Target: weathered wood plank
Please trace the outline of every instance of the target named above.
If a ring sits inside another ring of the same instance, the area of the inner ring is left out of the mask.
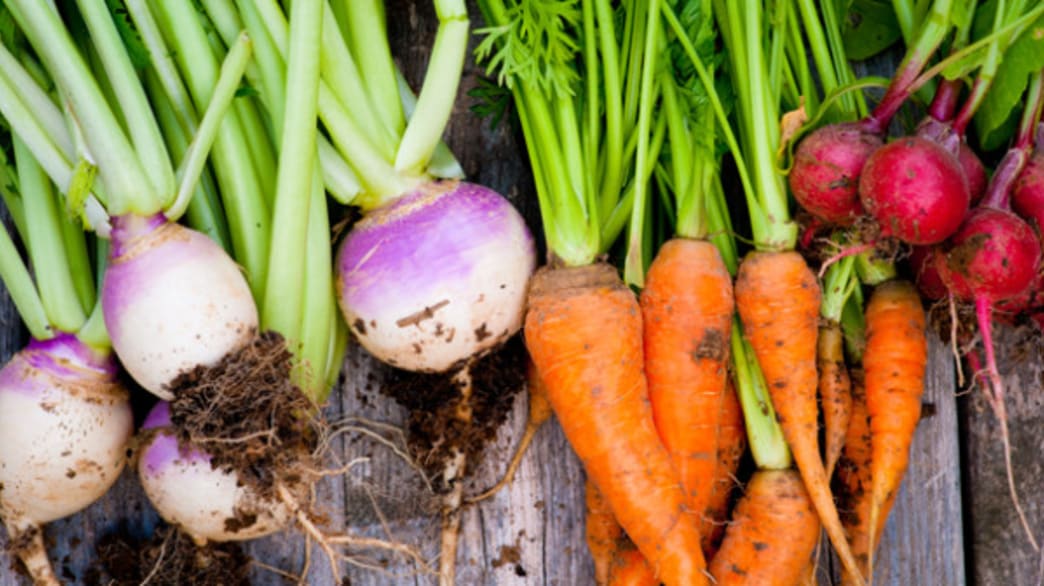
[[[977,389],[967,394],[964,418],[967,451],[965,457],[967,484],[965,491],[971,576],[978,585],[1039,586],[1044,580],[1044,553],[1034,550],[1022,528],[1009,493],[1000,428],[996,417],[986,403],[983,390]],[[1044,539],[1044,396],[1042,389],[1041,367],[1044,363],[1044,350],[1038,333],[1018,332],[1006,327],[999,327],[995,341],[998,348],[998,358],[1006,394],[1012,461],[1017,492],[1029,523],[1039,543]]]

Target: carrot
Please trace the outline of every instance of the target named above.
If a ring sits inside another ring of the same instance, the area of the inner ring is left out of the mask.
[[[836,485],[838,489],[839,511],[855,556],[860,566],[860,574],[864,579],[869,577],[870,510],[871,496],[871,438],[869,418],[867,410],[862,371],[854,368],[851,374],[852,384],[852,404],[850,422],[842,452],[838,463]],[[849,584],[847,573],[841,583]]]
[[[851,385],[843,354],[843,339],[840,323],[831,321],[819,328],[817,363],[819,372],[819,390],[825,430],[825,443],[824,458],[827,478],[831,477],[836,463],[842,450],[849,425],[852,404]]]
[[[701,519],[700,529],[704,554],[707,559],[712,558],[718,547],[723,536],[728,517],[729,501],[734,489],[738,486],[735,475],[746,448],[747,440],[742,411],[731,377],[727,383],[721,411],[718,433],[718,444],[717,463],[714,474],[714,485],[707,506]]]
[[[817,541],[820,529],[819,520],[800,476],[796,470],[763,470],[756,471],[747,486],[744,497],[739,501],[720,548],[710,564],[710,571],[719,586],[728,585],[793,586],[801,579]]]
[[[525,325],[525,338],[528,350],[547,388],[549,400],[566,436],[583,463],[589,477],[600,490],[620,524],[653,567],[658,577],[668,585],[708,584],[698,529],[698,518],[689,511],[668,454],[655,432],[643,368],[641,312],[635,297],[609,265],[595,264],[586,266],[539,270],[531,281]]]
[[[491,497],[506,485],[510,484],[517,469],[529,445],[540,428],[551,417],[551,409],[547,396],[546,387],[537,374],[535,365],[530,361],[527,366],[527,386],[529,393],[528,418],[525,429],[514,454],[503,476],[496,484],[480,494],[468,499],[467,503],[476,503]]]
[[[619,549],[611,567],[609,586],[657,586],[661,583],[656,578],[642,554],[631,543],[627,543]]]
[[[609,583],[610,570],[617,548],[618,542],[623,536],[623,531],[601,493],[589,478],[585,484],[585,501],[586,505],[585,528],[586,540],[594,563],[595,583],[599,586],[604,586]]]
[[[845,537],[819,451],[816,396],[817,379],[816,354],[820,290],[814,275],[800,255],[795,252],[756,252],[749,253],[740,266],[735,287],[737,306],[748,338],[766,379],[777,417],[815,508],[846,570],[853,573],[859,570]]]
[[[870,526],[874,530],[870,537],[869,554],[871,573],[874,548],[883,530],[891,505],[908,464],[909,451],[920,415],[927,358],[927,344],[925,332],[925,315],[916,289],[906,281],[891,281],[880,285],[875,289],[866,308],[866,346],[863,357],[865,380],[866,405],[870,420],[871,442],[871,489]]]
[[[734,307],[731,278],[716,247],[707,241],[675,238],[662,245],[647,274],[646,285],[640,296],[644,328],[645,366],[655,425],[660,438],[667,449],[685,491],[690,510],[702,513],[708,506],[713,489],[718,458],[718,435],[726,382],[732,316]]]

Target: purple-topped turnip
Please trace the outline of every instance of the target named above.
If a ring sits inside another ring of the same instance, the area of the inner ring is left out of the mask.
[[[527,282],[535,263],[534,241],[519,213],[503,197],[487,188],[472,183],[445,181],[427,184],[362,218],[344,241],[337,258],[339,300],[346,319],[363,347],[385,362],[407,370],[440,372],[461,364],[463,360],[501,344],[520,328]]]

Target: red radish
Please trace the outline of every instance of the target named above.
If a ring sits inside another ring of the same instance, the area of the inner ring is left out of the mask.
[[[1010,211],[989,207],[980,207],[973,211],[947,245],[944,254],[939,256],[938,269],[951,290],[959,298],[969,300],[985,297],[991,302],[1013,298],[1025,292],[1035,278],[1041,259],[1041,249],[1037,236],[1028,224]]]
[[[867,162],[860,179],[859,190],[864,209],[878,222],[883,236],[893,236],[912,244],[932,244],[940,242],[956,231],[968,210],[970,199],[968,183],[955,157],[938,143],[917,136],[898,139],[878,149]]]
[[[947,287],[940,274],[936,265],[938,253],[937,247],[923,246],[914,246],[911,251],[910,264],[915,275],[915,281],[918,289],[925,298],[931,300],[937,300],[946,297],[948,293]]]
[[[1039,233],[1044,227],[1044,151],[1037,151],[1023,169],[1015,183],[1013,190],[1011,203],[1014,210],[1017,214],[1035,226]]]
[[[826,222],[844,226],[852,224],[863,212],[857,190],[860,174],[867,160],[874,151],[884,144],[880,136],[869,132],[856,123],[825,126],[816,130],[801,142],[795,155],[794,165],[788,177],[789,185],[799,204],[816,217]]]
[[[971,204],[973,205],[979,202],[985,193],[987,185],[987,177],[985,168],[979,156],[968,146],[966,141],[962,140],[959,150],[958,159],[961,166],[968,181],[969,191]]]

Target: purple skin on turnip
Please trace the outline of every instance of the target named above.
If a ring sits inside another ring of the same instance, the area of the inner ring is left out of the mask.
[[[286,504],[277,500],[262,498],[248,486],[238,480],[236,473],[213,468],[210,456],[194,447],[179,444],[172,428],[169,404],[160,400],[148,415],[142,427],[142,444],[139,451],[138,466],[139,478],[147,496],[163,519],[180,528],[201,545],[208,541],[233,541],[253,539],[275,532],[286,526],[292,516]]]
[[[424,184],[414,191],[370,213],[360,220],[342,243],[336,260],[338,300],[345,318],[361,344],[377,358],[397,367],[415,371],[441,372],[464,364],[468,359],[501,344],[521,327],[526,286],[535,265],[534,240],[522,217],[506,199],[486,187],[466,182],[447,181]]]
[[[17,551],[36,583],[55,584],[39,526],[82,510],[102,496],[118,478],[125,464],[127,443],[133,430],[133,419],[128,392],[117,382],[115,361],[108,353],[91,349],[71,334],[61,333],[49,340],[33,340],[0,370],[0,514],[8,528],[12,542],[23,545]]]
[[[249,287],[238,265],[213,241],[201,233],[169,221],[161,214],[145,217],[128,214],[112,218],[111,246],[101,294],[105,321],[114,349],[124,367],[141,386],[165,400],[173,398],[165,388],[178,374],[197,365],[213,365],[229,352],[245,344],[258,330],[258,312]]]

